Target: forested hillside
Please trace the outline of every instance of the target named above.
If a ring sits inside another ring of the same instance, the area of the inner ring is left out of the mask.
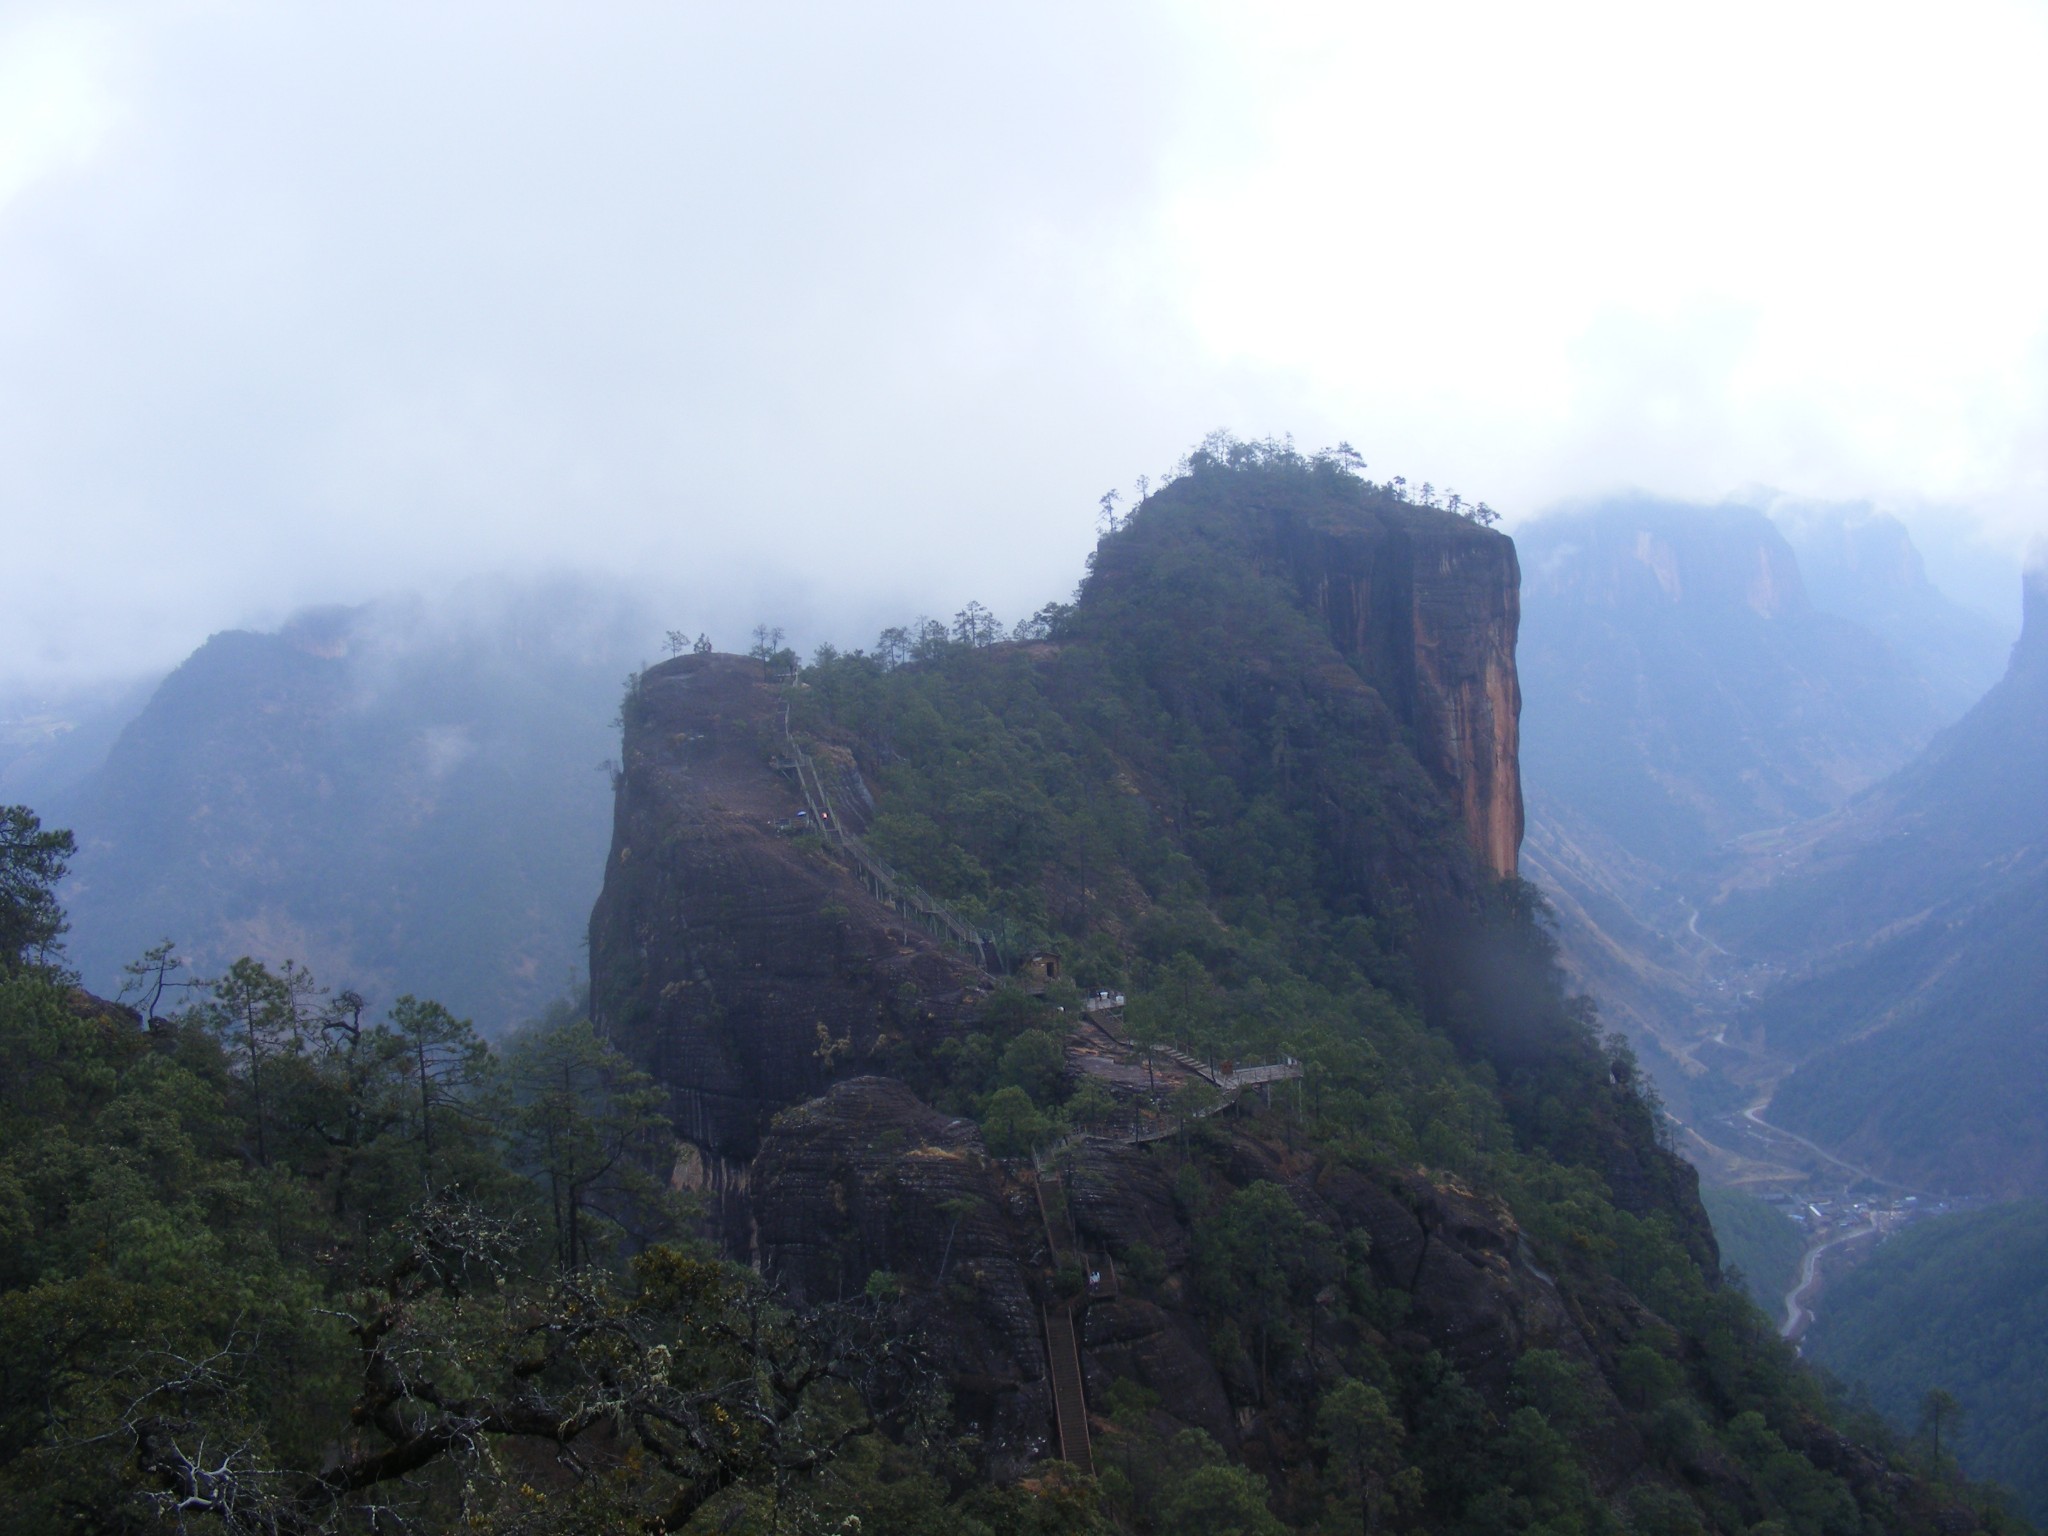
[[[564,1008],[492,1047],[438,1003],[324,990],[300,966],[233,961],[200,987],[160,954],[120,1008],[73,986],[53,894],[70,840],[10,810],[0,895],[0,1482],[20,1528],[125,1531],[851,1532],[1272,1536],[1285,1530],[1846,1535],[2021,1529],[1971,1486],[1935,1486],[1875,1424],[1843,1430],[1823,1390],[1720,1274],[1689,1171],[1659,1143],[1656,1109],[1631,1055],[1562,990],[1537,900],[1513,875],[1513,553],[1502,536],[1363,479],[1348,457],[1213,441],[1103,542],[1077,600],[1001,632],[984,612],[811,663],[692,654],[650,670],[628,691],[614,842],[592,931],[599,1028]],[[1249,1091],[1226,1062],[1296,1067]],[[1089,1015],[1085,1044],[1079,981],[1126,997]]]
[[[1724,1268],[1739,1273],[1751,1298],[1768,1314],[1776,1317],[1794,1280],[1806,1242],[1806,1234],[1779,1209],[1737,1189],[1704,1187],[1701,1200],[1711,1217]]]
[[[60,915],[48,897],[68,842],[16,808],[0,815],[0,1393],[0,1495],[8,1531],[624,1533],[841,1529],[854,1513],[908,1532],[1084,1529],[1085,1500],[1059,1482],[1024,1490],[949,1484],[959,1451],[917,1362],[913,1320],[884,1294],[795,1311],[685,1237],[690,1206],[668,1186],[674,1145],[653,1086],[573,1014],[556,1012],[495,1051],[438,1004],[403,996],[386,1009],[246,959],[195,993],[175,966],[155,970],[137,1013],[80,992],[53,962]]]
[[[1431,756],[1412,673],[1372,635],[1409,633],[1402,563],[1455,575],[1431,590],[1486,593],[1455,544],[1487,557],[1495,537],[1362,479],[1334,455],[1310,461],[1274,444],[1209,448],[1103,541],[1077,599],[1011,628],[971,605],[954,622],[888,633],[874,651],[820,653],[788,696],[788,737],[770,684],[718,658],[683,658],[650,671],[629,701],[619,817],[591,952],[604,1024],[669,1089],[729,1238],[805,1295],[833,1294],[874,1270],[931,1309],[933,1357],[995,1454],[1014,1455],[1051,1392],[1034,1360],[989,1353],[1016,1313],[1072,1303],[1093,1419],[1101,1515],[1126,1531],[1387,1528],[1446,1530],[1905,1530],[1939,1519],[1918,1485],[1882,1472],[1884,1450],[1840,1439],[1823,1398],[1747,1299],[1723,1287],[1688,1171],[1664,1150],[1633,1058],[1562,993],[1531,891],[1486,871],[1456,765]],[[1066,976],[1037,995],[1000,988],[980,1007],[949,927],[911,918],[818,817],[832,820],[920,887],[1010,957],[1055,950]],[[1302,1062],[1301,1092],[1218,1098],[1178,1070],[1165,1140],[1132,1142],[1151,1068],[1184,1060]],[[1138,1098],[1118,1098],[1074,1066],[1082,994],[1121,990]],[[1049,1258],[1062,1241],[1113,1258],[1124,1289],[1111,1297]],[[1192,1472],[1220,1492],[1206,1513],[1176,1495]],[[767,996],[817,1024],[815,1035],[778,1029]]]
[[[1937,1389],[1953,1396],[1956,1412],[1941,1428],[1944,1457],[1953,1455],[1970,1474],[2004,1482],[2018,1494],[2033,1520],[2048,1518],[2048,1406],[2040,1386],[2048,1377],[2048,1203],[2036,1200],[1948,1217],[1920,1224],[1880,1248],[1833,1287],[1806,1344],[1810,1355],[1840,1376],[1868,1388],[1872,1402],[1931,1451],[1934,1426],[1926,1396]]]

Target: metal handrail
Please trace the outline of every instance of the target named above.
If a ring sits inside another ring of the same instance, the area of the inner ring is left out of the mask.
[[[782,725],[797,781],[814,823],[847,853],[861,873],[867,876],[877,897],[892,902],[903,915],[915,915],[936,929],[935,937],[948,938],[967,951],[979,966],[988,969],[987,952],[994,938],[964,921],[954,910],[890,867],[834,814],[830,795],[810,756],[798,744],[791,729],[789,699],[784,699]]]

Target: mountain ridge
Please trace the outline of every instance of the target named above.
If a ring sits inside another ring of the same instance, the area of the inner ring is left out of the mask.
[[[1769,883],[1732,885],[1712,921],[1717,934],[1759,953],[1803,961],[1760,999],[1749,1018],[1768,1040],[1805,1056],[1773,1098],[1773,1115],[1913,1184],[1955,1192],[2038,1193],[2048,1181],[2048,1142],[2027,1110],[2030,1086],[2048,1079],[2038,1003],[2048,990],[2038,937],[2048,923],[2048,581],[2032,574],[2025,586],[2025,623],[2004,679],[1916,760],[1780,855],[1783,870]]]
[[[1470,542],[1506,578],[1512,550],[1327,464],[1256,445],[1230,457],[1206,454],[1102,541],[1076,604],[1012,644],[927,635],[909,657],[825,656],[786,684],[738,658],[686,657],[651,670],[628,701],[614,849],[592,925],[593,999],[605,1029],[664,1083],[689,1148],[679,1177],[710,1200],[718,1240],[812,1301],[882,1288],[932,1308],[931,1357],[999,1476],[1076,1440],[1057,1416],[1039,1319],[1071,1308],[1097,1466],[1146,1485],[1145,1443],[1196,1431],[1268,1476],[1288,1524],[1306,1521],[1318,1397],[1343,1378],[1383,1395],[1420,1527],[1602,1518],[1743,1529],[1804,1498],[1853,1523],[1858,1498],[1902,1529],[1924,1519],[1916,1494],[1806,1408],[1746,1301],[1725,1291],[1688,1168],[1663,1148],[1634,1063],[1561,994],[1527,887],[1495,877],[1498,820],[1474,815],[1465,787],[1499,760],[1506,688],[1401,692],[1414,658],[1342,644],[1361,630],[1324,591],[1382,593],[1374,581],[1307,581],[1275,529],[1349,518],[1361,560],[1407,560],[1387,528]],[[885,900],[810,822],[823,809],[1023,964],[991,977]],[[1683,1449],[1651,1432],[1622,1360],[1669,1376],[1702,1427]],[[1484,657],[1513,657],[1509,599],[1479,591],[1455,676],[1485,677]],[[1216,1100],[1202,1062],[1292,1061],[1303,1089]],[[1483,700],[1494,735],[1446,765],[1415,708],[1467,709]],[[1525,1481],[1512,1433],[1541,1439],[1547,1482]],[[1371,632],[1438,640],[1456,628],[1407,617]],[[1145,1527],[1157,1512],[1108,1493],[1117,1518]],[[1114,1032],[1076,1024],[1091,992]],[[1542,1397],[1537,1371],[1579,1386]],[[1567,1443],[1552,1422],[1603,1426]],[[1755,1431],[1721,1424],[1746,1403]]]
[[[123,965],[167,937],[206,975],[246,953],[277,963],[289,958],[387,998],[407,986],[430,991],[497,1030],[530,1016],[575,984],[579,933],[604,840],[605,798],[598,764],[610,748],[605,700],[623,666],[622,616],[604,616],[567,591],[533,595],[534,608],[443,623],[405,605],[308,611],[275,632],[223,631],[160,683],[94,769],[47,805],[80,839],[65,899],[76,916],[72,960],[95,986],[114,991]],[[522,822],[535,833],[523,845],[503,833]]]

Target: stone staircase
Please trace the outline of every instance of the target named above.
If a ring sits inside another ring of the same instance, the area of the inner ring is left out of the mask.
[[[1082,1381],[1075,1316],[1078,1301],[1048,1305],[1043,1309],[1048,1360],[1061,1458],[1086,1475],[1093,1475],[1092,1451]]]
[[[1087,1475],[1093,1475],[1092,1452],[1080,1358],[1077,1319],[1088,1298],[1086,1291],[1069,1301],[1055,1301],[1042,1307],[1048,1365],[1061,1458]],[[1054,1220],[1046,1200],[1045,1178],[1033,1179],[1047,1241],[1048,1260],[1055,1273],[1066,1258],[1074,1256],[1071,1244],[1065,1242],[1064,1222]],[[1086,1256],[1080,1256],[1085,1271]]]

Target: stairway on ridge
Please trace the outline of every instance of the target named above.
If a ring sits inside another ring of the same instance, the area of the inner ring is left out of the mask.
[[[1083,1294],[1070,1300],[1049,1302],[1042,1308],[1049,1370],[1061,1458],[1087,1475],[1093,1475],[1092,1450],[1079,1354],[1079,1342],[1075,1318],[1088,1299],[1084,1288]],[[1042,1177],[1034,1179],[1047,1240],[1048,1260],[1055,1272],[1069,1251],[1046,1200],[1045,1181]]]
[[[1093,1475],[1092,1451],[1079,1358],[1078,1338],[1074,1320],[1074,1303],[1054,1303],[1044,1309],[1045,1331],[1061,1457],[1086,1475]]]

